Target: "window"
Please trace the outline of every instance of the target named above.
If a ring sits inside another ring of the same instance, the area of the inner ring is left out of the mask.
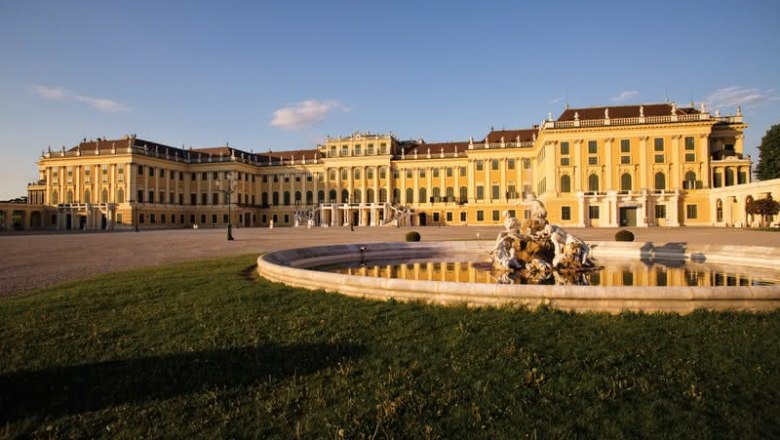
[[[159,177],[161,178],[165,178],[165,169],[160,168]],[[104,175],[106,170],[104,168]],[[161,221],[161,223],[164,223],[164,221]],[[162,218],[162,215],[161,216]]]
[[[160,222],[161,224],[165,224],[166,222],[166,216],[165,214],[161,214],[160,217]],[[164,177],[162,175],[162,173],[160,177]]]
[[[154,177],[155,173],[155,168],[153,167],[149,167],[149,175],[150,177]],[[154,223],[151,219],[153,215],[154,214],[150,215],[150,220],[153,224]]]
[[[629,156],[623,155],[625,156],[621,156],[621,160],[620,163],[623,164],[630,164],[631,162],[631,157]]]
[[[654,157],[654,162],[657,163],[664,163],[664,155],[662,154],[656,154]]]
[[[143,224],[145,221],[145,217],[144,213],[140,213],[139,216],[139,223]]]
[[[452,177],[453,175],[453,169],[451,167],[447,167],[449,168],[446,168],[446,177]]]
[[[685,156],[685,161],[688,162],[694,162],[696,161],[696,157],[695,153],[686,153]]]
[[[406,203],[413,203],[414,201],[414,193],[412,188],[407,188],[406,193]]]
[[[659,172],[655,174],[655,189],[658,190],[664,190],[665,188],[665,174],[661,172]]]
[[[440,176],[440,169],[438,168],[434,168],[433,167],[432,172],[434,178],[439,178]]]
[[[563,155],[568,155],[569,153],[569,142],[561,142],[560,145],[560,154]]]
[[[630,140],[628,139],[622,139],[620,142],[620,147],[621,153],[630,153],[631,146],[630,145]]]
[[[367,147],[367,154],[369,155],[373,155],[374,153],[374,144],[368,144]]]
[[[589,140],[591,141],[588,141],[588,153],[591,154],[597,154],[598,152],[598,146],[597,141],[593,140]]]
[[[693,204],[691,205],[686,205],[686,218],[689,219],[696,219],[697,217],[697,205]]]
[[[695,149],[695,145],[694,138],[692,137],[685,137],[684,146],[685,144],[685,150],[690,151],[696,150]]]
[[[498,171],[499,169],[499,162],[497,159],[493,159],[492,161],[491,159],[491,170]]]
[[[153,213],[149,215],[150,221],[150,223],[155,224],[156,222],[155,214]]]
[[[406,169],[405,175],[407,179],[411,179],[413,177],[413,173],[412,169]]]
[[[570,164],[570,159],[567,157],[562,157],[561,160],[561,166],[569,166]]]
[[[207,205],[208,203],[208,194],[206,193],[201,193],[201,205]]]
[[[621,191],[631,191],[632,189],[632,178],[630,174],[626,173],[625,173],[621,175]]]
[[[283,204],[286,206],[290,205],[290,199],[291,201],[290,193],[289,191],[285,191],[283,194]],[[346,198],[344,201],[346,202]]]
[[[460,215],[460,221],[465,223],[467,219],[467,213],[465,212],[461,212]]]
[[[459,167],[459,173],[460,177],[466,177],[467,173],[466,167]]]
[[[494,200],[500,199],[499,198],[500,189],[498,184],[493,184],[491,188],[491,198]]]
[[[191,196],[190,201],[190,205],[197,205],[197,196],[195,193],[191,193],[190,196]]]
[[[482,171],[483,169],[483,161],[481,160],[476,160],[476,170],[478,171]]]
[[[212,195],[212,203],[213,205],[217,205],[219,202],[219,194],[218,192],[214,192]]]
[[[495,223],[496,222],[500,220],[500,214],[498,210],[493,210],[492,213],[492,219]]]
[[[196,179],[196,173],[190,173],[191,179],[191,181],[195,181]],[[193,221],[192,223],[194,223]]]
[[[515,161],[515,159],[507,159],[507,168],[511,170],[514,170],[516,166]]]
[[[476,196],[477,200],[483,200],[484,198],[484,188],[482,185],[478,185],[477,187],[476,185]]]
[[[446,221],[448,222],[452,222],[453,220],[452,212],[447,212],[446,215]]]
[[[426,188],[422,187],[423,188],[419,188],[419,196],[418,203],[425,203],[428,201],[427,198],[427,192]]]
[[[588,164],[591,165],[598,165],[598,156],[589,156],[588,160]]]
[[[217,214],[212,214],[212,218],[211,220],[213,224],[216,224],[217,222]]]
[[[567,193],[571,192],[571,177],[568,175],[562,175],[560,179],[560,191],[563,193]]]
[[[664,139],[662,138],[655,138],[654,141],[654,151],[664,151]]]
[[[205,180],[204,181],[208,179],[208,176],[207,172],[202,172],[201,175],[201,180]]]
[[[599,219],[600,215],[600,211],[599,206],[589,206],[589,218],[592,219]]]
[[[154,191],[148,191],[148,203],[154,203]]]
[[[385,179],[387,174],[387,170],[385,167],[381,167],[379,170],[379,178],[381,179]]]
[[[588,178],[588,191],[594,192],[598,192],[599,190],[599,179],[598,175],[594,174],[590,174]]]
[[[138,165],[138,174],[139,176],[143,175],[143,169],[144,169],[143,165]],[[56,173],[55,171],[55,175],[56,177]]]
[[[662,205],[656,205],[655,210],[655,218],[658,219],[665,219],[666,217],[666,205],[660,204]]]
[[[343,181],[347,181],[348,179],[348,171],[345,167],[344,169],[341,169],[341,180]]]
[[[561,206],[561,219],[564,220],[571,220],[571,207],[567,206],[563,206],[562,208]]]
[[[426,176],[426,170],[424,168],[420,168],[419,171],[419,177],[421,178],[425,178]]]
[[[685,175],[684,183],[683,185],[684,189],[695,189],[696,187],[696,173],[693,171],[688,171]]]
[[[357,179],[361,179],[361,170],[359,168],[355,168],[354,171],[354,177],[357,181]]]
[[[360,144],[356,144],[354,148],[354,154],[358,156],[361,155],[361,146]]]
[[[484,211],[480,210],[478,210],[477,213],[477,221],[481,222],[484,221]]]
[[[523,169],[530,169],[531,167],[531,163],[530,159],[529,159],[525,158],[527,159],[522,159]]]

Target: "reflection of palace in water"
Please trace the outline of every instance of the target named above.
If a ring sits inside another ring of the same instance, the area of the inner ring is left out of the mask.
[[[735,266],[726,267],[695,263],[673,263],[667,266],[662,264],[627,263],[623,260],[604,260],[595,263],[604,265],[602,269],[591,272],[588,277],[590,285],[613,286],[746,286],[778,283],[777,275],[769,272],[756,275],[755,268]],[[475,264],[471,262],[413,262],[415,263],[372,265],[334,269],[333,271],[346,274],[379,278],[392,278],[419,281],[443,281],[493,284],[497,282],[497,274],[491,270],[489,263]],[[554,279],[549,282],[554,285]]]
[[[759,220],[745,211],[751,200],[780,196],[780,179],[751,183],[751,159],[743,155],[744,123],[740,110],[730,116],[709,113],[705,108],[679,107],[672,103],[655,104],[567,109],[556,119],[551,116],[528,129],[492,130],[479,139],[471,138],[456,142],[430,143],[423,140],[400,140],[391,134],[356,133],[350,136],[330,138],[314,148],[291,151],[246,152],[227,145],[214,148],[179,148],[137,138],[84,140],[74,147],[48,148],[38,161],[39,179],[29,185],[26,203],[0,203],[0,229],[126,229],[133,228],[216,227],[231,223],[241,226],[374,226],[400,224],[408,225],[499,225],[504,209],[521,219],[528,214],[523,199],[533,193],[546,204],[551,222],[565,226],[755,226]],[[237,178],[234,193],[223,191],[228,174]],[[398,215],[397,205],[409,208]]]

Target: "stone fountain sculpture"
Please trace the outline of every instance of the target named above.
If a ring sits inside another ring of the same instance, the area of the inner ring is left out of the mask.
[[[530,204],[530,217],[522,223],[507,211],[504,212],[504,230],[498,233],[494,247],[490,253],[493,267],[500,272],[499,282],[510,283],[516,274],[537,282],[555,279],[556,284],[582,284],[587,282],[586,274],[596,268],[591,258],[591,246],[578,237],[547,221],[547,212],[543,203],[531,195],[528,200],[521,204]]]

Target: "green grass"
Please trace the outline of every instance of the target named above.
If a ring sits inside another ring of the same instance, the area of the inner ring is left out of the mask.
[[[548,310],[473,309],[358,300],[321,292],[308,292],[254,278],[254,256],[115,274],[0,300],[0,438],[326,438],[492,438],[778,438],[780,432],[780,314],[696,313],[688,316],[629,314],[571,314]]]

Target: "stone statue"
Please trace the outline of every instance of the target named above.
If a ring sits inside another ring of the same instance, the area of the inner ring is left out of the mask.
[[[411,208],[398,204],[390,204],[389,207],[392,212],[387,221],[382,225],[391,225],[399,226],[406,221],[408,224],[411,216],[412,212]]]
[[[502,272],[497,278],[499,283],[511,282],[514,273],[536,283],[553,282],[557,284],[587,284],[587,278],[583,274],[596,268],[591,258],[591,246],[578,237],[547,221],[547,211],[543,203],[531,195],[527,200],[519,204],[531,205],[529,219],[521,223],[507,211],[504,211],[504,230],[499,232],[490,255],[494,268]]]

